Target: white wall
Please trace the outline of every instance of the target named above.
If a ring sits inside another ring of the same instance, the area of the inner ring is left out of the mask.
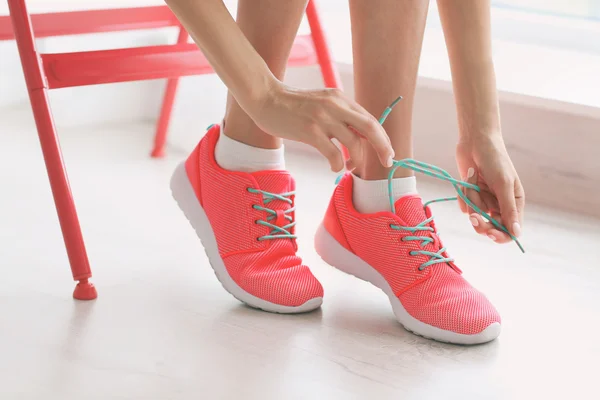
[[[600,217],[600,158],[596,156],[600,144],[600,114],[597,108],[501,91],[500,95],[504,136],[514,161],[526,187],[528,200]],[[162,80],[63,89],[51,91],[51,104],[58,127],[81,126],[83,132],[88,124],[110,124],[137,121],[155,121],[158,114],[164,84]],[[455,172],[454,149],[457,133],[455,113],[450,83],[444,80],[421,78],[418,87],[414,118],[415,156]],[[224,87],[214,75],[182,78],[176,101],[170,132],[169,145],[188,149],[192,147],[206,126],[222,118],[226,92]],[[75,36],[38,40],[41,52],[57,52],[120,47],[140,46],[173,42],[177,33],[172,29]],[[15,107],[28,106],[24,82],[14,41],[0,42],[0,115]],[[318,70],[312,67],[290,70],[287,81],[300,87],[316,87],[322,84]],[[344,64],[342,69],[345,89],[352,97],[352,74],[348,65]],[[331,36],[336,43],[346,34],[337,30]],[[200,108],[203,116],[213,116],[209,121],[197,116]],[[577,86],[585,92],[594,89]],[[426,55],[423,70],[429,64]],[[150,139],[154,132],[150,130],[148,134]]]

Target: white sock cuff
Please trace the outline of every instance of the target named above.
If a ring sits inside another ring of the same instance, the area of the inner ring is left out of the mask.
[[[352,174],[353,179],[354,191],[359,191],[366,197],[375,197],[388,196],[388,179],[376,180],[365,180]],[[392,179],[392,192],[395,196],[397,195],[402,196],[408,194],[417,194],[416,182],[416,178],[413,176],[409,177]]]
[[[353,181],[353,200],[354,206],[360,213],[371,213],[388,210],[390,207],[389,202],[388,179],[378,180],[363,180],[352,173]],[[398,178],[392,179],[392,195],[395,201],[406,195],[413,194],[417,194],[416,179],[413,175],[412,177]]]
[[[222,168],[235,171],[254,172],[264,170],[285,170],[284,145],[276,149],[267,149],[254,147],[232,139],[221,133],[217,142],[215,150],[215,157],[217,162]]]

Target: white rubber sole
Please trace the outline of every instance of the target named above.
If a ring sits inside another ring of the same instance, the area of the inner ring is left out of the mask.
[[[185,169],[185,163],[181,163],[174,171],[170,183],[172,195],[196,232],[203,245],[211,266],[223,287],[238,300],[252,307],[270,312],[287,314],[308,312],[319,308],[323,302],[321,297],[312,299],[299,306],[293,307],[275,304],[254,296],[240,288],[230,276],[219,253],[217,243],[210,223],[203,209],[198,201]]]
[[[346,273],[368,282],[381,289],[388,297],[396,317],[406,330],[429,339],[450,343],[467,345],[484,343],[493,340],[499,336],[501,329],[500,323],[494,323],[478,334],[467,335],[441,329],[422,322],[411,316],[405,309],[398,298],[394,294],[390,286],[380,273],[360,258],[345,248],[327,231],[321,223],[315,235],[315,249],[324,261],[330,265]]]

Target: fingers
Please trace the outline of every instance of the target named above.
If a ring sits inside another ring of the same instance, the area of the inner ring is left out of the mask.
[[[370,143],[375,150],[382,165],[386,167],[391,167],[393,162],[393,158],[395,154],[392,148],[390,140],[381,124],[374,117],[361,107],[357,105],[353,105],[354,110],[350,110],[346,109],[343,116],[344,122],[356,131]]]
[[[347,163],[346,168],[349,170],[354,169],[348,167],[353,167],[363,159],[363,148],[360,137],[349,129],[346,125],[340,123],[331,128],[331,136],[338,140],[341,144],[345,146],[348,151],[350,157]],[[352,165],[348,165],[349,162]]]
[[[468,188],[464,188],[463,192],[470,201],[481,210],[486,210],[486,206],[479,192],[473,189]],[[469,167],[467,173],[467,177],[466,182],[470,183],[477,186],[477,175],[473,167]],[[474,211],[463,202],[466,212],[472,213]]]
[[[329,161],[332,171],[337,173],[343,171],[345,164],[343,156],[340,150],[329,138],[322,134],[314,145],[315,148]]]
[[[521,231],[520,218],[515,197],[515,182],[509,178],[500,182],[494,190],[495,191],[499,206],[503,224],[513,236],[518,237],[521,235]]]
[[[459,196],[457,198],[459,207],[462,212],[468,215],[469,209],[467,205],[463,199]],[[461,178],[463,182],[467,182],[467,178],[461,171]],[[463,185],[461,188],[462,193],[466,195],[466,189]]]
[[[357,166],[357,165],[354,161],[354,160],[350,158],[351,159],[346,160],[345,162],[345,166],[347,171],[353,171]]]
[[[475,231],[480,234],[486,236],[490,239],[498,243],[506,243],[512,240],[509,235],[497,229],[489,222],[485,221],[483,217],[477,213],[472,213],[469,215],[469,219]]]
[[[468,213],[468,208],[466,204],[462,199],[463,198],[458,197],[457,200],[458,200],[458,204],[460,208],[461,211],[466,214]],[[463,191],[464,194],[464,189],[462,189]]]
[[[494,228],[487,232],[487,234],[488,238],[495,242],[504,244],[512,241],[512,239],[509,235],[504,232],[501,231]]]
[[[377,118],[374,116],[358,103],[354,101],[349,101],[348,106],[354,111],[362,117],[366,118],[370,124],[374,124],[374,128],[381,128],[383,132],[385,138],[391,146],[391,141],[385,130],[379,122]],[[366,136],[357,131],[362,138],[366,139]]]
[[[487,237],[497,243],[504,243],[511,240],[510,236],[503,232],[496,229],[492,223],[486,220],[479,214],[469,207],[468,206],[469,219],[473,227],[476,232]],[[489,211],[494,208],[489,206],[484,198],[485,193],[479,193],[473,189],[465,188],[465,194],[473,204],[483,211]],[[467,174],[467,182],[473,184],[477,185],[478,175],[472,167],[469,167]],[[495,215],[491,216],[496,219]]]
[[[517,206],[517,210],[519,217],[519,221],[522,229],[524,215],[525,199],[525,195],[524,190],[520,181],[518,177],[517,178],[515,182],[515,198]]]
[[[348,148],[351,157],[355,163],[362,158],[362,146],[359,138],[365,138],[375,150],[382,165],[390,168],[393,164],[394,151],[391,142],[384,129],[374,117],[362,107],[355,102],[345,97],[340,89],[326,89],[320,93],[320,105],[311,111],[313,121],[310,122],[309,130],[316,136],[326,136],[337,139]],[[331,146],[320,137],[312,141],[320,141],[320,151],[332,154]],[[338,165],[337,161],[329,160],[334,165]]]

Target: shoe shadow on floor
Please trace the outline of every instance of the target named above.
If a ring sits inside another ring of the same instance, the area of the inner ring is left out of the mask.
[[[345,307],[327,311],[324,323],[333,328],[352,334],[366,336],[392,347],[413,346],[423,346],[443,352],[450,349],[454,353],[464,351],[469,351],[482,354],[485,358],[494,357],[498,349],[500,339],[487,343],[475,345],[464,345],[443,343],[414,334],[406,330],[396,319],[391,311],[376,309],[365,311]]]
[[[265,323],[274,322],[286,324],[289,323],[297,323],[310,326],[316,324],[320,324],[323,316],[322,308],[303,313],[291,314],[271,313],[249,306],[246,304],[240,304],[236,307],[234,307],[221,315],[220,321],[223,322],[233,318],[238,321],[245,321],[249,323]]]

